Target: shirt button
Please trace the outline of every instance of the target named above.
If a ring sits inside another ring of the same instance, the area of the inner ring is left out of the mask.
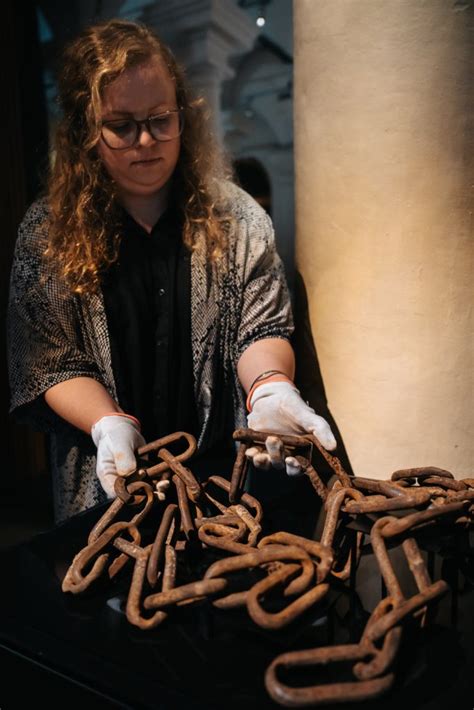
[[[158,293],[159,296],[163,296],[165,293],[165,289],[163,288],[159,288]]]

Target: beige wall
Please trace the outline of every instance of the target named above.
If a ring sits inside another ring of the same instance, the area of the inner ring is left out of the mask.
[[[386,479],[393,470],[413,466],[433,465],[449,469],[459,478],[474,475],[473,420],[474,399],[473,308],[473,121],[472,91],[473,5],[438,0],[294,0],[295,98],[296,259],[308,289],[312,324],[331,410],[340,428],[356,474]]]

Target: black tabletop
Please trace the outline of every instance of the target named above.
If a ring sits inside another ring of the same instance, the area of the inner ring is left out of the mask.
[[[86,544],[87,534],[106,508],[100,505],[23,544],[3,551],[0,556],[1,572],[0,657],[4,673],[0,691],[0,707],[4,710],[26,707],[30,692],[48,703],[48,707],[127,708],[180,709],[263,709],[279,707],[264,690],[264,671],[278,653],[336,643],[357,643],[369,613],[344,584],[336,585],[319,605],[287,628],[269,632],[255,625],[244,609],[221,611],[205,601],[175,609],[161,626],[146,632],[131,625],[122,610],[129,581],[125,575],[118,581],[99,582],[80,596],[61,592],[61,581],[74,555]],[[452,598],[449,593],[440,601],[435,619],[424,630],[407,625],[397,659],[395,684],[389,692],[377,700],[349,704],[336,707],[400,709],[402,703],[425,710],[451,707],[457,710],[474,707],[474,589],[467,576],[457,574],[456,617],[454,624]],[[198,562],[202,566],[210,562],[204,558]]]

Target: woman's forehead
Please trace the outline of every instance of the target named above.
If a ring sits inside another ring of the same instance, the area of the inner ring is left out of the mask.
[[[175,84],[166,66],[157,56],[145,62],[128,68],[118,77],[105,87],[102,96],[102,107],[104,111],[125,112],[130,113],[157,106],[175,102],[176,93]]]

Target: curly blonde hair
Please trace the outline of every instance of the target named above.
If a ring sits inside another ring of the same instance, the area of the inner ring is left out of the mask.
[[[62,111],[53,142],[53,159],[48,178],[47,195],[50,210],[47,248],[45,254],[71,290],[76,293],[95,292],[100,284],[101,274],[117,259],[120,240],[120,212],[116,186],[101,162],[96,147],[100,137],[101,98],[106,87],[127,69],[142,64],[157,56],[164,62],[175,84],[178,105],[184,109],[184,126],[178,163],[172,178],[173,198],[183,217],[183,241],[191,251],[195,246],[198,233],[203,234],[209,257],[216,260],[223,252],[226,244],[226,234],[232,219],[219,199],[218,186],[221,180],[233,177],[229,162],[214,140],[203,99],[192,97],[185,81],[184,70],[176,61],[171,51],[152,30],[141,23],[115,19],[88,27],[65,48],[58,80],[58,98]]]

